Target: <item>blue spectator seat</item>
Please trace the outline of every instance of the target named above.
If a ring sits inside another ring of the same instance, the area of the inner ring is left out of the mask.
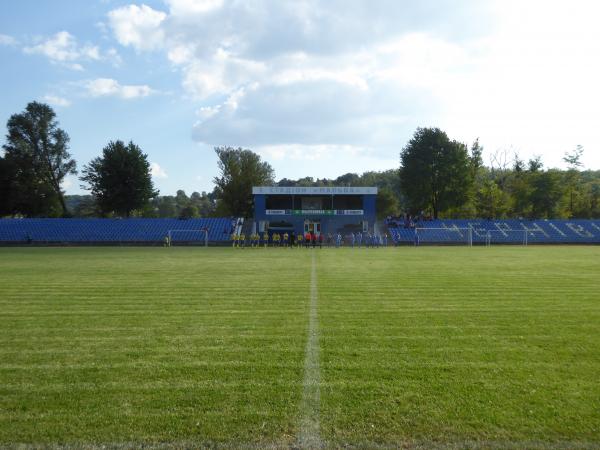
[[[172,219],[97,219],[0,219],[0,242],[65,243],[161,243],[171,230],[173,242],[182,241],[191,242],[195,241],[203,242],[205,238],[203,230],[208,230],[208,240],[214,242],[229,240],[232,229],[232,218]]]
[[[471,229],[473,244],[485,244],[486,242],[502,244],[540,243],[544,244],[600,244],[600,219],[594,220],[575,219],[563,220],[550,220],[498,219],[466,219],[446,220],[440,220],[422,221],[415,224],[415,227],[406,228],[397,224],[388,227],[395,243],[415,243],[413,242],[442,244],[449,243],[467,243],[468,230]]]

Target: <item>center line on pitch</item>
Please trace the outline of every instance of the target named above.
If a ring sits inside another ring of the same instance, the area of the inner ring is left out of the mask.
[[[319,353],[319,338],[317,280],[316,261],[315,255],[313,252],[311,266],[310,299],[308,332],[308,336],[305,353],[304,370],[303,393],[301,408],[301,418],[299,438],[298,440],[301,448],[322,448],[322,443],[320,437],[320,376]]]

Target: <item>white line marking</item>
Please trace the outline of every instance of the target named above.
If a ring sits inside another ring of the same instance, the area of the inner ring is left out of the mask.
[[[298,441],[300,448],[315,449],[323,447],[320,436],[320,376],[319,353],[319,331],[317,302],[318,298],[317,291],[317,277],[315,256],[313,253],[311,268],[310,299],[309,322],[308,338],[305,352],[303,394],[301,408],[301,419],[299,436]]]

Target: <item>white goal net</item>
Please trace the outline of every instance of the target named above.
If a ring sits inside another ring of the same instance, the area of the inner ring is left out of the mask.
[[[543,231],[539,230],[518,230],[511,229],[507,230],[489,230],[485,231],[485,243],[487,246],[494,245],[509,244],[526,246],[530,243],[543,242],[545,237]]]
[[[208,246],[208,231],[202,229],[190,230],[168,230],[168,246],[176,245],[180,244],[191,245],[197,245]]]

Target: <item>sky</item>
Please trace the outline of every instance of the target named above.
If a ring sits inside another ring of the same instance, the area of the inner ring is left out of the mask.
[[[508,162],[516,152],[524,160],[540,155],[546,168],[565,167],[562,156],[582,144],[584,168],[600,170],[600,28],[600,2],[593,0],[287,0],[148,0],[144,2],[113,0],[22,0],[0,2],[0,122],[6,135],[5,121],[35,99],[53,106],[61,127],[71,136],[70,149],[81,170],[111,140],[135,141],[149,157],[155,184],[164,196],[183,188],[187,193],[212,190],[217,168],[214,146],[246,147],[258,153],[275,168],[276,178],[334,178],[345,173],[398,168],[400,152],[418,127],[440,127],[452,138],[469,144],[478,138],[484,147],[484,163]],[[62,185],[68,194],[84,193],[76,176],[70,176]]]

